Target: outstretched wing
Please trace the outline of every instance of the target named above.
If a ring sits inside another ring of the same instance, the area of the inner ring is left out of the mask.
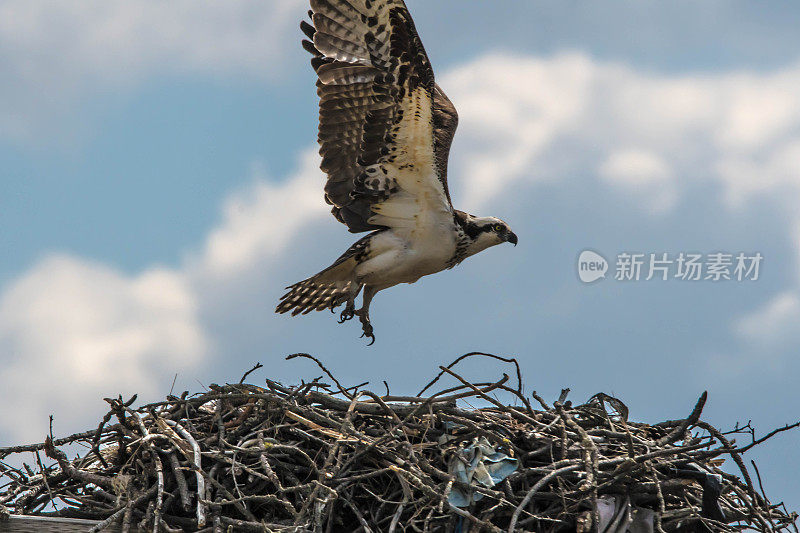
[[[446,178],[448,154],[458,120],[455,108],[435,82],[432,68],[403,0],[312,0],[310,14],[313,25],[303,22],[301,27],[310,40],[302,43],[314,56],[312,64],[319,78],[317,84],[320,106],[319,138],[322,170],[328,174],[325,196],[336,218],[347,225],[352,233],[387,227],[410,227],[422,212],[453,213]]]

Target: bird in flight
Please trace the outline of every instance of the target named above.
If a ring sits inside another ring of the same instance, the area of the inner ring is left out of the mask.
[[[320,99],[319,130],[321,168],[327,175],[325,198],[337,220],[345,224],[351,233],[368,232],[330,266],[311,277],[288,287],[275,312],[295,315],[345,306],[340,316],[340,324],[358,315],[365,337],[376,340],[368,313],[371,301],[377,292],[401,283],[412,283],[427,275],[452,268],[468,257],[505,241],[517,245],[517,236],[503,220],[493,217],[478,217],[453,208],[447,184],[448,156],[459,118],[455,107],[435,81],[432,67],[403,0],[311,0],[310,23],[303,21],[300,27],[308,38],[302,46],[313,55],[311,63],[318,77],[317,90]],[[356,309],[355,299],[363,289],[362,308]]]

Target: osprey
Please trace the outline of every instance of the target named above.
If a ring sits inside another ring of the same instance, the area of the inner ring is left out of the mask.
[[[337,220],[345,224],[352,233],[368,232],[330,266],[312,277],[289,286],[275,312],[301,314],[344,306],[339,323],[358,316],[365,336],[375,341],[369,317],[369,304],[377,292],[401,283],[414,283],[421,277],[454,267],[467,257],[505,241],[517,245],[517,237],[505,222],[495,217],[477,217],[453,208],[447,184],[448,155],[458,121],[456,109],[435,81],[432,67],[403,0],[311,0],[310,23],[302,21],[301,28],[309,40],[303,40],[303,47],[313,55],[311,63],[318,77],[317,92],[320,98],[319,139],[322,169],[327,175],[325,198]],[[356,310],[355,299],[363,288],[363,306]]]

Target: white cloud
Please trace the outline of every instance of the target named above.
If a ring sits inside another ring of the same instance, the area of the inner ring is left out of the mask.
[[[672,178],[671,172],[666,162],[660,157],[650,152],[633,149],[623,149],[612,153],[601,165],[599,169],[599,176],[613,185],[627,189],[636,194],[645,194],[645,199],[650,201],[650,206],[654,211],[661,212],[669,210],[677,200],[674,186],[671,182]]]
[[[797,247],[794,269],[800,264],[800,239],[795,238],[800,222],[796,207],[800,200],[800,91],[800,64],[767,73],[738,72],[676,76],[641,72],[626,66],[593,61],[582,54],[563,54],[546,59],[517,56],[486,56],[456,69],[439,80],[460,111],[462,130],[457,138],[449,179],[457,205],[468,210],[493,199],[519,201],[519,188],[542,182],[589,180],[605,184],[628,199],[632,208],[664,215],[676,207],[689,189],[703,185],[733,212],[741,212],[759,202],[795,215],[786,221],[786,232],[793,236]],[[757,310],[734,325],[734,330],[751,341],[775,348],[799,340],[794,332],[800,315],[800,286],[793,285],[763,309]]]
[[[787,291],[777,295],[761,308],[742,318],[736,323],[736,331],[747,340],[762,347],[773,347],[777,344],[783,343],[793,340],[797,341],[797,325],[800,321],[800,298],[795,291]],[[793,333],[792,338],[786,338],[789,332]]]
[[[778,191],[783,191],[792,202],[796,201],[798,189],[800,188],[800,133],[798,136],[779,140],[775,146],[760,153],[751,153],[741,150],[735,150],[728,156],[719,160],[716,169],[727,188],[726,198],[732,206],[741,206],[754,196],[774,195]]]
[[[787,352],[793,354],[800,342],[800,332],[796,326],[800,321],[800,291],[795,287],[789,287],[774,296],[762,305],[740,316],[732,322],[730,330],[732,337],[741,341],[734,351],[711,353],[706,362],[709,370],[712,374],[729,378],[749,376],[755,371],[762,372],[766,370],[776,372],[784,369],[788,361],[786,357]]]
[[[207,0],[139,0],[132,2],[121,0],[85,0],[78,2],[33,2],[26,0],[6,0],[0,4],[0,71],[4,80],[0,87],[0,136],[20,141],[38,138],[52,127],[58,117],[80,108],[77,103],[134,85],[152,75],[198,73],[212,76],[230,74],[275,79],[286,71],[283,60],[288,46],[297,49],[296,24],[306,5],[305,0],[229,0],[222,2]]]
[[[788,202],[800,198],[800,93],[793,89],[800,84],[800,65],[769,74],[735,73],[673,76],[639,72],[626,66],[593,61],[584,55],[572,53],[545,59],[503,55],[485,56],[450,72],[439,81],[458,108],[463,122],[455,144],[469,146],[454,163],[453,188],[462,188],[467,205],[497,194],[518,182],[534,182],[570,179],[577,175],[599,175],[615,185],[637,190],[635,195],[645,209],[669,210],[682,189],[705,180],[718,185],[730,207],[739,207],[754,194],[784,186]]]
[[[135,276],[127,276],[106,265],[67,255],[55,255],[44,259],[7,286],[0,297],[0,403],[19,407],[0,411],[0,440],[12,442],[42,438],[49,414],[56,411],[59,425],[76,429],[97,418],[104,408],[102,397],[134,392],[153,401],[166,392],[174,374],[193,375],[193,369],[204,363],[213,342],[205,331],[201,316],[203,309],[239,295],[235,290],[244,275],[256,270],[259,278],[273,283],[274,268],[287,254],[297,252],[286,247],[298,234],[330,216],[322,194],[324,179],[315,150],[308,150],[300,156],[298,171],[280,183],[270,182],[257,164],[251,172],[251,183],[223,202],[221,219],[197,254],[190,254],[180,270],[153,268]],[[273,304],[270,300],[266,307],[271,314]]]
[[[639,72],[623,66],[597,62],[577,53],[544,59],[496,55],[479,58],[439,78],[460,111],[461,125],[454,147],[450,178],[455,206],[472,211],[489,203],[536,203],[535,193],[524,188],[542,182],[590,182],[644,210],[668,210],[682,201],[688,188],[705,181],[722,199],[737,194],[747,200],[758,192],[777,204],[796,201],[800,158],[800,95],[790,96],[781,89],[800,72],[795,68],[764,76],[736,74],[670,76]],[[282,181],[269,181],[257,170],[250,184],[224,202],[220,221],[200,247],[175,270],[152,269],[138,276],[126,276],[110,268],[77,258],[59,257],[43,261],[7,286],[0,297],[0,349],[7,354],[7,370],[0,378],[0,404],[18,395],[29,399],[29,410],[0,416],[0,433],[10,432],[16,422],[45,416],[59,401],[74,406],[76,421],[82,408],[122,388],[147,393],[171,378],[172,373],[198,363],[211,345],[221,342],[220,351],[229,350],[238,321],[219,317],[226,313],[261,315],[271,313],[273,302],[248,284],[257,279],[258,289],[278,287],[296,279],[277,279],[278,270],[298,253],[297,240],[335,226],[322,199],[323,176],[317,168],[318,157],[310,150],[301,156],[297,172]],[[737,324],[747,339],[774,342],[787,336],[800,310],[797,287],[788,287],[778,300]],[[742,106],[767,109],[757,131],[751,130]],[[782,97],[774,112],[767,101],[776,94]],[[729,202],[730,209],[747,209],[747,202]],[[787,232],[799,227],[798,221],[790,221]],[[210,50],[196,56],[206,62]],[[331,251],[330,260],[343,250]],[[30,375],[41,376],[31,384]]]
[[[800,107],[796,88],[800,82],[800,69],[794,68],[771,74],[754,74],[742,73],[727,76],[727,82],[720,89],[720,95],[726,114],[717,132],[717,139],[720,144],[729,148],[753,151],[763,148],[791,133],[797,134],[797,124],[800,119]]]
[[[613,183],[630,186],[638,186],[661,182],[670,178],[670,172],[664,160],[656,155],[649,152],[632,149],[623,149],[611,154],[600,167],[599,172],[601,177]]]
[[[86,421],[86,411],[96,413],[103,409],[102,397],[135,392],[147,395],[166,392],[172,374],[187,366],[200,363],[208,348],[205,336],[197,320],[195,295],[178,273],[156,267],[134,277],[126,276],[104,265],[64,255],[55,255],[45,259],[10,285],[0,296],[0,354],[3,371],[0,375],[0,397],[7,408],[0,410],[0,433],[4,439],[25,440],[43,437],[48,415],[57,411],[60,427]]]
[[[287,245],[302,227],[328,216],[329,209],[324,202],[322,190],[324,178],[319,168],[319,157],[314,149],[309,149],[301,156],[299,171],[281,183],[268,182],[263,170],[257,167],[252,171],[253,184],[228,198],[223,205],[223,219],[208,237],[196,270],[200,276],[217,278],[234,276],[266,259],[280,256]]]
[[[469,149],[460,151],[461,159],[454,162],[453,187],[463,189],[465,206],[472,206],[500,192],[518,180],[534,181],[546,178],[549,170],[541,166],[541,156],[563,132],[572,130],[586,111],[585,106],[588,102],[593,66],[588,57],[578,54],[567,54],[548,61],[497,55],[484,56],[448,73],[438,81],[459,109],[460,124],[455,147],[466,145]]]

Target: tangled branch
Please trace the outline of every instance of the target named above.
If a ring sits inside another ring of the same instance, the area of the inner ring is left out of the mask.
[[[118,524],[125,531],[144,528],[154,531],[223,531],[230,525],[237,531],[316,532],[341,531],[592,531],[603,521],[598,504],[612,497],[630,507],[654,513],[656,531],[696,531],[729,532],[747,529],[770,532],[793,528],[797,517],[755,489],[741,454],[770,437],[798,426],[789,424],[757,440],[749,424],[734,432],[751,432],[751,443],[739,447],[725,434],[701,419],[706,393],[687,417],[652,425],[628,421],[628,409],[620,400],[600,393],[579,406],[566,401],[567,390],[551,407],[534,392],[526,397],[516,360],[470,353],[447,366],[416,396],[381,395],[340,384],[319,360],[302,354],[315,361],[334,385],[319,378],[290,387],[267,379],[266,387],[240,383],[213,387],[206,394],[169,396],[164,401],[134,408],[132,400],[107,399],[109,410],[97,429],[38,444],[0,449],[0,506],[15,514],[98,519],[94,532]],[[517,463],[515,471],[495,483],[472,483],[455,474],[453,466],[477,441]],[[454,370],[460,359],[482,356],[513,364],[517,382],[509,388],[507,374],[495,382],[470,382]],[[12,468],[5,460],[11,455],[42,451],[53,461],[48,466],[38,459],[35,467]],[[88,452],[71,460],[58,448],[68,444],[82,444]],[[449,376],[456,384],[426,396],[421,395]],[[451,496],[455,490],[471,496],[468,504],[457,506]],[[736,476],[720,468],[727,458],[739,470]],[[510,405],[495,398],[496,392],[516,400]],[[463,400],[485,407],[464,407]]]

